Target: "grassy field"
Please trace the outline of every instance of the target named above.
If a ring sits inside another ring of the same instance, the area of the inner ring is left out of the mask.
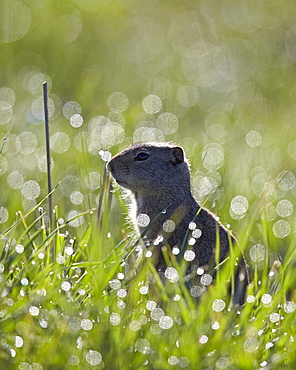
[[[290,1],[224,1],[134,0],[71,1],[47,0],[3,0],[0,4],[0,332],[0,369],[38,370],[57,369],[263,369],[296,369],[296,286],[295,263],[296,134],[295,123],[296,5]],[[175,269],[175,279],[162,286],[148,254],[135,262],[134,255],[141,245],[127,219],[126,195],[115,186],[109,194],[105,170],[105,160],[134,141],[172,141],[183,147],[191,165],[193,193],[199,202],[218,215],[237,238],[238,245],[218,273],[213,286],[197,286],[188,290],[180,266],[168,255],[169,265]],[[242,251],[250,268],[250,282],[244,307],[232,307],[227,291],[233,275],[235,257]],[[49,218],[42,84],[48,82],[53,204],[53,222]],[[97,217],[99,202],[102,206],[99,223]]]
[[[96,212],[88,211],[83,215],[87,223],[73,234],[70,224],[76,220],[63,221],[56,206],[54,214],[54,229],[50,233],[46,226],[45,214],[41,204],[27,216],[17,214],[15,222],[8,231],[1,234],[1,367],[11,369],[93,369],[145,369],[187,368],[192,369],[235,369],[284,368],[293,369],[295,365],[295,276],[294,272],[295,252],[295,240],[291,241],[282,264],[274,253],[269,254],[269,241],[270,227],[263,215],[260,224],[265,247],[258,244],[251,251],[251,280],[245,305],[239,309],[231,307],[227,293],[227,282],[231,277],[233,260],[219,272],[215,283],[201,295],[198,305],[194,297],[200,296],[201,287],[188,291],[176,262],[171,259],[171,265],[179,272],[177,281],[168,281],[165,287],[159,282],[150,258],[144,256],[140,263],[136,274],[130,253],[136,248],[137,242],[128,235],[121,241],[112,233],[108,200],[106,199],[100,224],[96,223]],[[242,247],[246,246],[252,232],[252,218],[239,239]]]

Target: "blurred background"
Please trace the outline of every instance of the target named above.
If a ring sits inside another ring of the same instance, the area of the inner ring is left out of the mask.
[[[198,1],[174,0],[75,0],[69,1],[47,0],[1,0],[0,6],[0,231],[7,229],[15,219],[15,213],[19,210],[26,212],[47,194],[44,116],[43,110],[42,83],[48,82],[53,186],[62,181],[53,195],[53,205],[59,204],[61,217],[69,218],[97,205],[105,162],[109,157],[133,142],[144,141],[172,141],[184,147],[191,165],[194,195],[238,233],[251,220],[256,219],[257,227],[253,233],[251,243],[258,245],[262,242],[260,220],[263,216],[270,223],[271,235],[280,246],[295,233],[295,183],[296,137],[295,133],[296,53],[296,4],[290,1],[260,0],[202,0]],[[73,221],[72,226],[77,228],[85,222],[82,217]]]

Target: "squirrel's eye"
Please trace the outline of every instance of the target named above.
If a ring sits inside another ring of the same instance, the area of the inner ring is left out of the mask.
[[[141,152],[134,158],[138,161],[142,161],[146,160],[149,156],[146,152]]]

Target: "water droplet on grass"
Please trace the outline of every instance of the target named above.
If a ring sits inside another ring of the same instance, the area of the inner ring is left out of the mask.
[[[204,269],[200,267],[198,267],[197,270],[197,275],[201,275],[200,276],[204,274]]]
[[[164,311],[160,308],[156,308],[152,310],[150,315],[153,320],[157,321],[161,320],[159,319],[165,315]]]
[[[295,160],[296,160],[296,141],[291,142],[288,146],[288,152],[291,158]]]
[[[141,323],[140,322],[136,320],[132,320],[129,325],[129,327],[132,331],[136,331],[140,330],[141,326]]]
[[[170,356],[168,359],[169,366],[170,365],[177,365],[179,361],[178,357],[174,356]]]
[[[24,246],[20,244],[17,244],[15,247],[16,252],[20,254],[23,253],[24,249]]]
[[[285,220],[277,220],[273,226],[273,232],[275,236],[282,239],[283,238],[284,238],[290,234],[291,230],[290,224]]]
[[[196,239],[200,238],[202,234],[202,231],[200,229],[196,229],[192,231],[192,236]]]
[[[234,197],[231,202],[231,210],[233,214],[232,215],[231,214],[232,218],[237,219],[244,217],[244,216],[248,209],[249,205],[248,200],[243,196],[239,195],[239,196]]]
[[[75,101],[70,101],[66,103],[65,104],[63,107],[63,114],[65,118],[70,119],[72,115],[76,114],[80,114],[81,112],[81,108],[80,104]]]
[[[33,316],[38,316],[40,311],[39,312],[39,308],[36,306],[31,306],[29,309],[29,313]]]
[[[80,360],[78,356],[74,355],[70,355],[69,358],[69,364],[73,366],[78,366],[80,362]]]
[[[182,368],[185,368],[189,366],[190,362],[188,358],[184,357],[180,357],[179,359],[178,366]]]
[[[34,180],[30,180],[26,182],[22,185],[21,191],[24,197],[25,198],[29,200],[33,200],[37,198],[40,194],[41,189],[40,188],[39,184],[35,181]]]
[[[295,311],[296,307],[296,306],[295,302],[291,301],[287,301],[286,303],[285,301],[284,307],[284,311],[287,313],[291,313]]]
[[[267,305],[271,303],[272,301],[272,296],[268,294],[263,294],[263,295],[261,299],[263,303],[263,304]]]
[[[199,337],[199,342],[200,344],[204,344],[208,342],[208,337],[205,335],[201,335],[200,339]]]
[[[27,286],[29,284],[29,280],[25,278],[23,278],[21,279],[21,283],[23,286]]]
[[[251,256],[252,261],[257,262],[257,263],[264,260],[265,258],[265,247],[261,244],[257,244],[253,246],[252,246],[249,253],[250,253],[250,258]]]
[[[280,201],[279,201],[276,207],[276,211],[279,216],[284,218],[290,216],[293,212],[293,206],[291,202],[288,200],[284,199]]]
[[[218,323],[217,321],[212,324],[212,329],[214,330],[218,330],[220,328],[219,321]]]
[[[201,283],[202,284],[206,286],[211,284],[213,280],[212,276],[208,274],[203,274],[201,277],[200,281]]]
[[[177,131],[178,129],[179,124],[178,119],[173,113],[167,113],[167,112],[162,114],[157,118],[156,123],[156,124],[159,130],[161,130],[165,135],[169,135]]]
[[[171,317],[167,316],[162,316],[159,321],[159,326],[163,329],[170,329],[173,325],[173,319],[172,321]]]
[[[149,225],[150,221],[150,217],[146,214],[139,214],[137,217],[137,222],[138,226],[143,227],[147,227]]]
[[[15,347],[19,348],[23,346],[23,342],[24,343],[22,338],[19,336],[15,336]]]
[[[93,322],[92,324],[91,320],[87,319],[83,319],[81,322],[81,328],[84,330],[88,331],[92,329],[93,327]]]
[[[163,224],[163,229],[165,232],[172,233],[170,232],[174,231],[175,227],[175,225],[174,221],[170,220],[166,220]]]
[[[184,259],[187,261],[193,261],[195,257],[195,252],[191,250],[186,250],[184,254]],[[193,240],[195,241],[194,237]]]
[[[178,247],[173,247],[172,252],[174,255],[178,255],[180,251]]]
[[[119,289],[117,293],[117,296],[121,298],[125,298],[127,295],[127,291],[124,289]]]
[[[150,343],[148,340],[144,339],[138,339],[135,344],[135,350],[144,354],[149,354],[151,352]]]
[[[144,295],[148,294],[148,287],[146,286],[141,286],[139,290],[140,294]]]
[[[121,283],[118,279],[114,279],[114,280],[109,281],[110,287],[115,290],[117,290],[121,287]]]
[[[244,342],[243,347],[244,351],[250,353],[255,352],[259,347],[259,341],[255,338],[247,338]]]
[[[83,123],[83,117],[79,114],[73,114],[70,118],[70,123],[72,127],[77,128],[81,127]]]
[[[223,311],[226,305],[224,301],[220,299],[215,299],[212,305],[212,309],[217,312],[219,312]]]
[[[118,325],[121,323],[121,318],[119,314],[117,313],[112,313],[110,316],[110,321],[111,325],[117,326]]]
[[[157,306],[157,303],[154,301],[148,300],[146,304],[146,308],[150,311],[154,310]]]
[[[86,360],[90,365],[94,366],[99,365],[102,361],[102,357],[100,353],[96,351],[89,350],[86,355]]]
[[[281,190],[286,191],[290,190],[290,189],[294,188],[296,182],[294,174],[290,171],[286,170],[281,172],[280,172],[278,176],[277,177],[278,185]]]
[[[246,136],[246,141],[249,146],[254,148],[255,147],[260,146],[262,142],[262,137],[260,133],[256,131],[250,131]]]
[[[190,292],[191,296],[194,297],[200,297],[205,290],[207,288],[195,285],[191,287]]]
[[[22,188],[22,187],[24,183],[24,177],[22,173],[18,171],[14,171],[9,174],[7,178],[7,182],[10,188],[13,189],[18,189]]]
[[[171,267],[167,267],[166,271],[165,269],[165,274],[164,274],[167,279],[172,283],[174,283],[178,281],[179,280],[179,276],[177,270],[175,268]]]
[[[278,322],[280,319],[280,315],[277,313],[272,313],[270,316],[270,321],[276,323],[274,322]]]
[[[146,96],[143,100],[142,104],[144,111],[150,114],[154,114],[159,112],[162,108],[162,104],[161,100],[158,96],[154,95],[151,94],[151,95]]]
[[[67,281],[63,281],[61,285],[62,290],[66,291],[66,292],[70,291],[71,287],[71,283]]]
[[[249,303],[253,303],[255,300],[255,296],[253,295],[249,295],[247,298],[247,302]]]
[[[129,105],[129,101],[128,96],[121,92],[114,92],[109,96],[107,100],[107,104],[110,110],[122,113],[123,112],[128,109]]]

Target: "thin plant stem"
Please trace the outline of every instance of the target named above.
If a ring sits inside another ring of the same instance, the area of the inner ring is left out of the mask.
[[[50,144],[50,137],[49,126],[48,111],[48,107],[47,86],[47,82],[44,82],[43,85],[44,110],[45,121],[45,125],[46,147],[46,151],[47,167],[47,171],[48,193],[48,210],[50,225],[50,229],[52,229],[52,194],[51,173],[51,165]]]

